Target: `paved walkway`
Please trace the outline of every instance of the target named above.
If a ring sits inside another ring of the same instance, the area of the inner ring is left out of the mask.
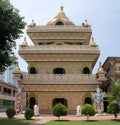
[[[31,117],[34,119],[38,119],[38,121],[34,123],[28,124],[31,125],[42,125],[51,120],[58,120],[58,118],[52,115],[39,115],[41,116]],[[99,120],[110,119],[114,119],[114,115],[106,114],[101,114],[103,115],[98,115],[92,116],[91,115],[90,120]],[[68,115],[66,116],[61,116],[61,120],[86,120],[86,116],[80,116],[72,115]],[[24,118],[24,114],[18,114],[14,116],[16,117],[14,118]],[[0,117],[7,117],[6,114],[7,113],[2,112],[2,114],[0,111]],[[117,118],[118,119],[120,119],[120,113]]]

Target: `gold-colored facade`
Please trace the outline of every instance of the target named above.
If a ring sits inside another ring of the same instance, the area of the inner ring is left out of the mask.
[[[92,71],[100,54],[99,46],[94,42],[94,39],[91,40],[91,36],[92,32],[91,26],[87,23],[87,19],[81,26],[77,26],[71,21],[69,19],[65,14],[62,6],[61,9],[57,16],[55,17],[44,26],[37,26],[32,20],[32,24],[27,27],[27,33],[31,39],[34,45],[27,45],[26,38],[22,45],[20,45],[19,52],[20,56],[28,63],[28,74],[24,75],[19,72],[14,73],[16,79],[21,87],[26,91],[27,95],[27,104],[31,109],[37,103],[40,109],[40,113],[52,113],[52,108],[56,103],[60,102],[67,106],[70,114],[75,114],[77,105],[83,106],[86,102],[87,103],[93,104],[93,94],[95,93],[97,85],[101,85],[103,81],[106,81],[105,72],[103,72],[100,69],[97,74],[92,74]]]

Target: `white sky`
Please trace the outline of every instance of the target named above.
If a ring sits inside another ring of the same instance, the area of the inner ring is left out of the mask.
[[[34,19],[35,23],[38,25],[46,25],[46,23],[54,17],[56,16],[60,9],[60,7],[63,3],[64,9],[64,11],[71,21],[75,23],[77,25],[81,25],[84,21],[87,18],[88,22],[92,27],[92,37],[93,35],[95,41],[99,46],[101,53],[101,54],[97,63],[95,67],[94,72],[96,72],[98,68],[99,62],[100,61],[104,62],[108,56],[120,56],[120,49],[119,51],[120,45],[120,1],[118,0],[10,0],[13,6],[20,10],[20,15],[25,17],[25,23],[30,24],[32,19]],[[19,60],[19,65],[22,71],[27,71],[27,65],[20,56],[19,57],[16,51],[16,55],[18,56]],[[20,38],[21,39],[16,40],[17,44],[17,52],[18,50],[18,45],[20,45],[23,41],[25,35],[26,35],[27,40],[30,45],[31,41],[27,35],[27,33]]]

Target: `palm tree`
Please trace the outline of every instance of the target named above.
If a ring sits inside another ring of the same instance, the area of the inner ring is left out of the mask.
[[[115,81],[112,85],[111,83],[111,91],[108,98],[110,102],[111,103],[115,103],[119,105],[120,107],[120,80]]]

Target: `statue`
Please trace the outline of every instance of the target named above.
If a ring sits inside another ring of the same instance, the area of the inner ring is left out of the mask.
[[[100,88],[97,86],[95,95],[94,96],[94,106],[97,113],[102,113],[103,109],[103,93],[100,92]]]
[[[36,103],[36,105],[34,105],[34,116],[39,116],[40,115],[39,111],[39,107]]]
[[[77,108],[77,114],[75,115],[80,116],[81,116],[81,106],[79,105],[78,104],[76,110]]]

